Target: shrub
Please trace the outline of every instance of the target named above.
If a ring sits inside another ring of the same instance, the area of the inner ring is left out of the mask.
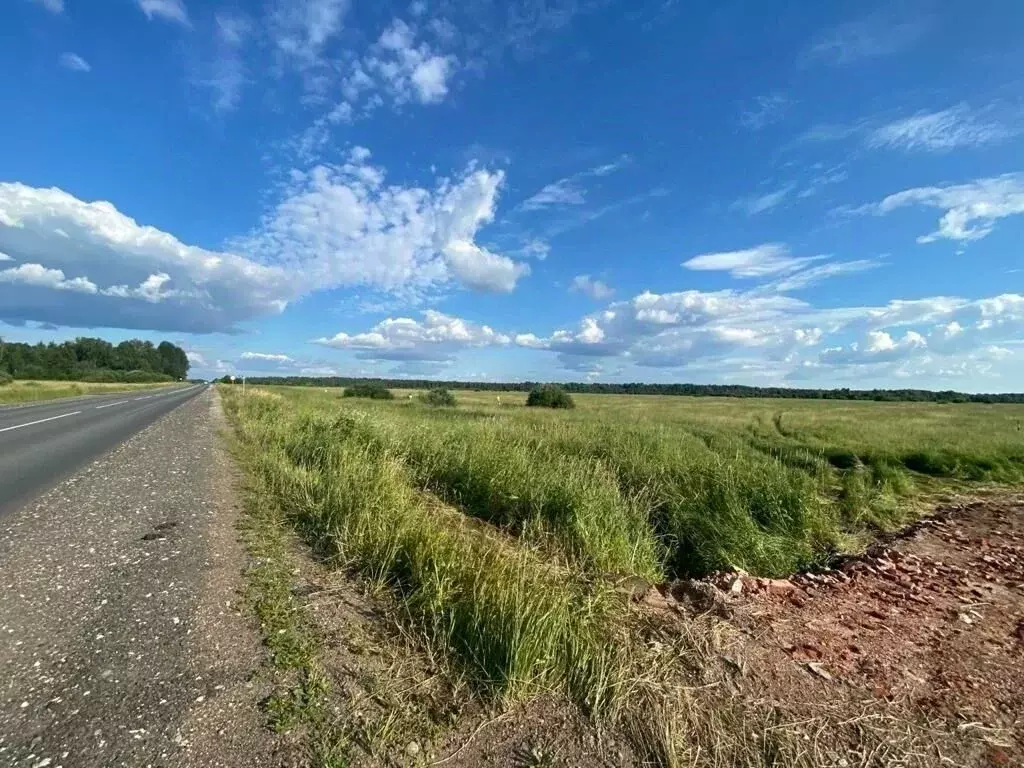
[[[0,386],[7,386],[13,382],[13,378],[9,375],[5,373],[0,373]]]
[[[446,389],[442,388],[433,388],[420,396],[421,401],[427,405],[439,407],[453,407],[457,405],[457,401],[454,395]]]
[[[346,387],[343,393],[343,397],[356,397],[373,399],[388,400],[394,399],[393,393],[382,384],[378,383],[360,383]]]
[[[556,385],[543,385],[532,390],[529,394],[526,405],[532,407],[541,407],[571,409],[575,407],[574,401],[568,393],[560,387]]]

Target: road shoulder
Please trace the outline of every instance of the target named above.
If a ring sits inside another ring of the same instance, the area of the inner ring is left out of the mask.
[[[6,596],[0,607],[0,666],[6,678],[0,698],[0,764],[16,766],[273,766],[287,764],[276,737],[263,727],[258,704],[265,692],[257,674],[263,658],[257,633],[237,594],[245,561],[234,527],[239,512],[232,493],[230,462],[216,432],[223,419],[213,390],[189,401],[0,522],[0,580]]]

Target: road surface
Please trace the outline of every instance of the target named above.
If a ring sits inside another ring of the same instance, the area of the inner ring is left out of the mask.
[[[0,407],[0,518],[39,492],[53,485],[90,460],[101,455],[162,416],[205,390],[208,385],[191,385],[43,402],[26,406]]]
[[[237,539],[238,504],[234,492],[234,468],[218,437],[226,426],[215,389],[201,386],[171,391],[63,401],[0,412],[0,483],[7,511],[0,518],[0,766],[15,768],[274,768],[301,764],[265,726],[259,702],[270,693],[259,671],[264,659],[258,628],[240,598],[247,559]]]

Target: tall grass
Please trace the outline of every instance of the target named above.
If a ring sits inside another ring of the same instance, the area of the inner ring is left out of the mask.
[[[598,711],[610,704],[617,684],[617,652],[610,639],[613,604],[606,590],[546,562],[537,553],[440,518],[415,492],[406,463],[386,445],[359,440],[360,419],[350,416],[318,412],[257,391],[244,398],[232,389],[224,394],[226,409],[237,430],[248,463],[269,494],[287,511],[296,527],[335,558],[396,591],[410,619],[431,644],[458,660],[474,681],[504,697],[515,698],[539,689],[561,688],[585,707]]]
[[[1018,429],[1024,409],[1012,406],[796,402],[733,400],[598,396],[583,397],[576,412],[540,413],[471,394],[459,396],[467,406],[456,411],[434,412],[413,402],[345,404],[345,412],[362,415],[356,433],[363,444],[383,446],[406,463],[412,484],[434,492],[472,516],[491,522],[527,541],[561,552],[571,563],[591,572],[637,573],[650,579],[700,575],[716,569],[740,568],[763,575],[782,575],[817,563],[874,535],[906,523],[918,510],[913,503],[918,487],[940,481],[1024,482],[1024,438]],[[288,396],[332,412],[338,409],[336,398],[322,393],[292,392]]]

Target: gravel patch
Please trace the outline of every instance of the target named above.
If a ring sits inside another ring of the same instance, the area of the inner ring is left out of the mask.
[[[36,768],[102,766],[269,766],[284,763],[277,739],[262,727],[257,703],[266,693],[255,676],[262,658],[257,631],[242,614],[238,590],[245,560],[233,529],[238,510],[231,489],[231,466],[216,435],[223,421],[216,393],[211,390],[181,406],[55,488],[0,521],[0,712],[0,764]]]

